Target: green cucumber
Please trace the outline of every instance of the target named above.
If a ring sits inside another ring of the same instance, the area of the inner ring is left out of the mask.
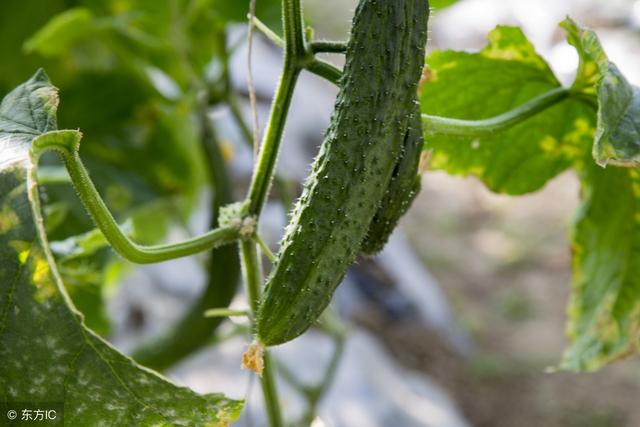
[[[406,212],[421,189],[421,177],[418,171],[422,149],[424,143],[420,115],[420,108],[416,98],[413,107],[412,118],[405,134],[405,139],[401,156],[395,167],[393,174],[385,195],[371,222],[365,239],[362,243],[360,250],[363,255],[374,255],[383,249],[400,219]]]
[[[302,194],[295,207],[257,313],[256,332],[258,344],[269,346],[286,342],[302,334],[318,317],[329,303],[336,288],[358,253],[374,215],[381,204],[401,154],[407,128],[414,112],[413,106],[424,60],[429,9],[427,0],[361,0],[357,7],[346,54],[346,63],[331,122]]]

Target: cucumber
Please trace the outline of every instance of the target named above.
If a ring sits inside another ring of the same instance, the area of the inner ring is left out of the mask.
[[[417,99],[413,102],[413,111],[409,126],[406,131],[401,156],[395,167],[393,174],[385,195],[369,226],[368,231],[360,249],[362,255],[374,255],[383,249],[400,219],[406,212],[421,189],[421,177],[418,171],[422,149],[424,144],[420,114],[420,108]]]
[[[318,317],[326,307],[349,266],[355,259],[374,215],[380,206],[402,152],[406,132],[413,113],[417,87],[424,61],[429,9],[427,0],[361,0],[357,6],[346,54],[346,63],[331,121],[301,196],[294,209],[271,274],[268,279],[256,318],[256,336],[258,344],[268,346],[284,343],[302,334]]]

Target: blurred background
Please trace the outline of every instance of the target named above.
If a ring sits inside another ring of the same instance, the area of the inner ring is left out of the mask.
[[[566,343],[564,328],[571,276],[567,226],[578,203],[578,180],[570,173],[562,174],[537,193],[516,198],[492,194],[477,181],[430,171],[423,176],[423,189],[385,251],[377,259],[358,261],[335,296],[334,310],[347,332],[344,339],[314,329],[300,339],[276,349],[283,408],[288,417],[315,426],[524,426],[612,427],[640,425],[640,362],[634,357],[590,374],[554,372]],[[223,12],[213,36],[192,16],[209,16],[196,8],[183,16],[180,1],[128,1],[40,2],[4,0],[0,6],[0,48],[5,59],[0,66],[2,94],[44,65],[61,92],[60,127],[81,128],[85,134],[81,154],[109,205],[122,219],[130,218],[139,241],[177,240],[206,230],[210,224],[212,194],[203,183],[207,170],[197,149],[197,127],[191,123],[195,96],[189,95],[190,73],[195,70],[229,85],[209,90],[235,92],[233,102],[211,102],[208,114],[213,121],[236,199],[243,195],[254,164],[238,114],[249,124],[245,2],[214,1]],[[206,257],[193,257],[152,266],[133,266],[112,255],[101,243],[75,257],[68,250],[80,244],[71,237],[93,228],[66,184],[47,185],[47,223],[67,284],[90,325],[124,351],[136,354],[141,343],[167,332],[201,296],[208,280]],[[497,25],[519,25],[563,83],[570,83],[579,59],[557,24],[567,15],[596,31],[611,59],[634,84],[640,84],[640,0],[459,0],[434,3],[428,49],[480,50],[486,43],[486,33]],[[169,378],[203,393],[217,391],[249,401],[238,426],[266,425],[258,382],[240,367],[240,357],[250,340],[246,321],[225,321],[206,345],[172,366],[163,366]],[[279,161],[279,172],[294,198],[321,141],[337,90],[330,84],[305,72],[296,89]],[[258,33],[254,40],[252,60],[261,128],[265,125],[281,62],[281,51]],[[356,0],[306,0],[304,13],[317,38],[346,39]],[[266,208],[261,233],[275,251],[286,220],[286,188],[278,186]],[[61,24],[32,36],[57,13],[73,6],[87,6],[96,16],[71,16],[73,32]],[[299,383],[322,383],[337,347],[335,370],[319,403],[304,395]],[[278,2],[258,0],[258,17],[278,29]],[[195,19],[188,38],[179,33],[180,19]],[[183,46],[202,39],[199,49],[217,52],[212,56]],[[240,287],[231,307],[247,307]],[[226,48],[232,54],[222,61],[219,52]],[[119,37],[104,36],[115,27]],[[341,57],[325,55],[340,66]],[[167,54],[164,41],[172,40]]]

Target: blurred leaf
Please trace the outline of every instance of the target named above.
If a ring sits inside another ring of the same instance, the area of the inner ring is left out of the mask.
[[[36,52],[44,56],[56,56],[66,51],[75,43],[87,37],[93,37],[95,32],[99,29],[90,10],[83,8],[74,8],[63,12],[52,19],[41,29],[24,43],[24,48],[27,53],[31,53]]]
[[[131,264],[113,252],[101,231],[95,228],[85,233],[50,243],[50,248],[55,257],[60,274],[73,301],[85,316],[85,324],[104,337],[110,332],[110,324],[103,303],[112,289],[110,285],[122,278],[123,274],[127,272]],[[159,200],[133,210],[130,217],[120,226],[124,232],[136,241],[145,244],[155,243],[163,239],[169,229],[169,218],[173,215],[178,216],[177,212],[171,213],[177,208],[171,200]],[[46,216],[46,225],[51,220]]]
[[[56,241],[50,242],[50,247],[53,254],[60,258],[60,262],[66,262],[77,258],[90,256],[102,249],[109,247],[107,240],[99,229],[94,229],[90,231],[76,236],[70,237],[62,241]],[[124,233],[130,236],[132,227],[131,222],[127,222],[120,226]]]
[[[0,394],[12,401],[63,402],[65,422],[70,425],[97,425],[107,419],[114,425],[227,425],[239,415],[243,403],[230,400],[219,394],[198,395],[190,390],[178,387],[159,375],[138,365],[117,351],[87,328],[67,295],[49,248],[43,225],[34,163],[29,153],[31,142],[37,138],[78,138],[76,131],[55,132],[56,92],[42,71],[5,97],[0,106],[0,137],[2,141],[0,171],[0,304],[2,311],[0,323]]]
[[[433,151],[431,166],[454,174],[478,176],[493,192],[520,194],[537,190],[549,180],[564,170],[590,146],[594,130],[594,118],[589,106],[578,100],[568,99],[504,132],[484,138],[472,138],[440,136],[427,138],[425,149]],[[543,93],[561,86],[544,60],[536,52],[519,28],[499,26],[489,34],[489,43],[481,52],[435,51],[427,56],[428,67],[421,92],[422,112],[435,115],[474,120],[491,117],[508,111]]]
[[[104,73],[83,73],[70,88],[61,88],[63,99],[69,102],[61,108],[60,122],[83,129],[85,140],[81,154],[97,177],[99,188],[104,184],[111,184],[119,178],[132,184],[126,186],[130,192],[138,192],[140,196],[132,195],[134,205],[162,195],[179,194],[194,194],[201,183],[204,173],[199,151],[197,130],[191,119],[193,101],[189,99],[174,103],[168,103],[156,98],[127,73],[119,72]],[[101,105],[100,115],[96,115],[88,106]],[[104,173],[100,168],[107,168]],[[113,168],[120,172],[115,174]],[[100,176],[105,173],[110,176]]]
[[[437,11],[438,10],[445,8],[452,5],[456,3],[460,0],[430,0],[429,2],[429,6]]]
[[[0,62],[0,93],[5,93],[15,86],[24,81],[25,77],[33,73],[38,67],[45,66],[52,69],[52,64],[34,55],[25,55],[22,50],[23,42],[58,12],[63,11],[66,6],[66,0],[1,0],[0,5],[0,53],[6,60]]]
[[[68,205],[62,202],[58,202],[47,204],[44,208],[44,215],[46,219],[46,225],[47,234],[51,232],[61,225],[66,219],[68,214]]]
[[[106,311],[103,286],[104,276],[102,264],[109,262],[104,250],[99,257],[95,256],[91,257],[72,259],[64,263],[58,263],[57,268],[67,291],[75,306],[83,315],[84,324],[95,333],[103,337],[107,336],[111,331],[111,323]]]
[[[103,302],[104,267],[112,260],[108,251],[109,245],[100,230],[95,229],[86,233],[68,238],[63,241],[50,242],[50,249],[56,257],[56,265],[67,290],[77,308],[84,314],[85,324],[95,332],[102,336],[106,336],[110,331],[110,323]],[[46,221],[50,221],[47,216]]]
[[[568,17],[561,25],[567,30],[569,42],[576,47],[580,55],[581,63],[575,86],[579,89],[585,90],[588,94],[596,92],[598,101],[597,128],[593,150],[593,154],[597,163],[604,165],[611,163],[617,165],[634,167],[640,165],[640,88],[631,85],[621,73],[615,64],[608,60],[596,34],[592,31],[579,26]]]
[[[573,289],[569,311],[569,335],[572,341],[564,356],[561,367],[574,370],[594,370],[607,363],[634,353],[640,350],[640,221],[640,174],[636,169],[616,168],[600,168],[588,158],[580,172],[582,187],[582,204],[575,219],[572,238],[573,262]]]
[[[38,180],[41,185],[54,184],[66,183],[67,184],[71,183],[71,181],[68,173],[64,166],[44,166],[38,168]]]

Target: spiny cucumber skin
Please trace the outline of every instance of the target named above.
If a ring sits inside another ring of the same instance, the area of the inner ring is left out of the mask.
[[[421,188],[421,177],[418,170],[424,141],[423,139],[419,105],[416,98],[410,107],[413,112],[406,134],[402,152],[380,207],[375,214],[371,222],[366,236],[361,246],[361,255],[374,255],[383,249],[400,219],[408,210]]]
[[[295,207],[257,314],[256,331],[258,341],[267,346],[284,343],[300,335],[312,325],[329,303],[344,274],[357,255],[370,223],[386,191],[399,155],[411,114],[407,108],[414,99],[424,60],[429,9],[427,0],[361,0],[356,10],[351,35],[346,54],[346,65],[331,121],[309,177],[305,183],[303,193]]]

